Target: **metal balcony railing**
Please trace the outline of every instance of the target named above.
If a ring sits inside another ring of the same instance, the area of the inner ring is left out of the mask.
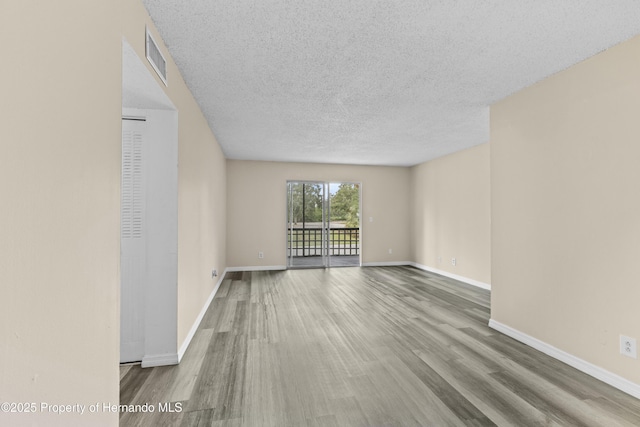
[[[288,228],[288,242],[289,256],[299,257],[316,256],[322,256],[322,249],[323,245],[321,228]],[[359,228],[329,228],[329,255],[334,256],[355,256],[359,255]]]

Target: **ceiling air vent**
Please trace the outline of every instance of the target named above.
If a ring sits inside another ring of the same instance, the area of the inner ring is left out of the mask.
[[[166,61],[160,50],[155,42],[148,29],[146,31],[146,56],[148,60],[162,81],[167,87]]]

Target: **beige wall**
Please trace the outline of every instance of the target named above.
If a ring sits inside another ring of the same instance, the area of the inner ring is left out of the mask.
[[[220,277],[212,279],[211,273],[214,268],[221,274],[226,267],[226,164],[224,156],[195,103],[191,101],[189,106],[185,106],[181,109],[180,122],[178,218],[178,346],[181,346]]]
[[[80,0],[59,2],[3,2],[0,20],[3,65],[0,75],[0,115],[2,122],[0,129],[0,193],[4,202],[0,211],[0,401],[63,404],[119,403],[119,272],[122,36],[144,57],[144,24],[154,27],[139,1],[128,0],[100,2]],[[181,345],[216,282],[210,278],[211,268],[225,269],[226,162],[196,103],[167,55],[170,82],[166,92],[179,111],[179,159],[178,326],[177,347]],[[0,415],[0,425],[118,425],[118,414],[102,412],[95,414],[73,415]]]
[[[424,163],[411,168],[411,198],[412,204],[411,215],[411,240],[412,260],[419,264],[487,284],[491,284],[491,235],[489,143],[478,146]],[[452,265],[452,258],[456,258],[456,266]]]
[[[212,268],[222,272],[226,267],[226,162],[222,151],[192,95],[183,80],[177,67],[170,57],[150,18],[141,3],[128,1],[127,11],[124,15],[124,35],[169,97],[178,111],[179,150],[178,155],[178,325],[177,347],[182,346],[197,317],[219,278],[211,279]],[[164,86],[146,60],[144,40],[145,26],[149,27],[155,39],[162,47],[167,63],[168,87]]]
[[[119,232],[121,129],[121,35],[118,24],[120,8],[119,2],[38,2],[9,1],[1,3],[0,34],[3,67],[0,71],[0,196],[0,402],[47,402],[52,404],[118,402],[119,318]],[[33,415],[0,413],[0,425],[117,425],[118,414],[101,413],[92,415],[60,416],[39,413]]]
[[[640,339],[640,317],[638,313],[640,265],[640,199],[639,195],[640,123],[640,38],[635,38],[522,91],[494,105],[491,110],[492,274],[492,318],[498,321],[636,383],[640,383],[640,361],[621,356],[619,352],[619,333]]]
[[[409,169],[397,167],[351,166],[227,160],[227,202],[228,216],[227,243],[228,265],[234,267],[259,266],[286,266],[286,181],[291,180],[345,181],[362,183],[362,259],[364,263],[410,261],[409,238]],[[264,252],[264,259],[258,259],[258,251]],[[387,249],[392,249],[393,253],[389,254]],[[368,221],[373,216],[373,222]]]

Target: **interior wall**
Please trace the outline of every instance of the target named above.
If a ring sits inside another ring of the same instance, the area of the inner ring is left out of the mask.
[[[141,3],[136,1],[128,1],[123,18],[123,34],[168,96],[178,111],[178,253],[177,290],[178,308],[177,347],[182,347],[219,278],[211,278],[212,269],[223,271],[226,267],[226,163],[223,153],[199,107],[183,80],[177,67],[169,55],[148,14]],[[165,87],[145,58],[145,27],[149,28],[167,60],[168,86]]]
[[[0,80],[2,126],[0,130],[0,193],[4,201],[1,209],[0,281],[0,402],[43,402],[53,404],[74,404],[117,403],[119,399],[119,269],[122,77],[122,37],[127,39],[143,59],[145,26],[151,27],[158,43],[162,43],[140,1],[87,2],[74,0],[63,2],[3,2],[0,18],[0,39],[7,41],[1,50],[4,66]],[[183,342],[216,283],[211,278],[211,267],[225,268],[226,163],[219,146],[172,60],[168,56],[169,87],[164,89],[179,111],[178,248],[178,345]],[[107,411],[61,415],[40,411],[34,414],[0,414],[0,424],[23,425],[118,425],[118,414]]]
[[[640,385],[640,361],[619,354],[619,334],[640,338],[640,323],[638,315],[640,264],[637,260],[640,249],[640,199],[638,195],[640,147],[638,136],[640,132],[640,38],[636,37],[549,78],[495,104],[491,109],[492,277],[492,319]]]
[[[358,182],[362,184],[361,191],[362,263],[410,261],[409,239],[409,168],[396,167],[355,166],[227,160],[228,185],[227,189],[228,229],[227,239],[228,263],[230,267],[286,266],[286,180],[305,180]],[[258,252],[264,252],[264,259],[258,259]]]
[[[491,232],[489,144],[487,143],[424,163],[411,168],[411,250],[413,261],[430,269],[440,271],[470,279],[487,285],[491,283]],[[454,257],[456,262],[452,263]]]
[[[121,163],[121,64],[120,2],[94,2],[76,1],[56,2],[3,1],[0,16],[0,38],[3,42],[0,84],[1,101],[0,154],[0,325],[0,402],[37,402],[38,413],[0,413],[0,425],[44,425],[53,426],[118,425],[118,414],[105,411],[91,414],[53,414],[41,409],[40,404],[94,404],[98,402],[118,402],[119,314],[120,167]]]

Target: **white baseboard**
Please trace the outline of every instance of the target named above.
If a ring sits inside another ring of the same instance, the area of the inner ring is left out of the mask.
[[[458,275],[445,271],[433,268],[428,266],[413,262],[407,264],[422,270],[434,273],[450,278],[487,290],[491,290],[491,285],[477,280]]]
[[[282,270],[286,270],[287,268],[286,266],[282,265],[274,265],[272,266],[255,266],[233,267],[228,267],[225,271],[231,272],[248,271],[261,271]]]
[[[372,262],[362,263],[362,267],[372,267],[391,266],[400,266],[411,265],[411,262],[407,261],[392,261],[388,262]]]
[[[208,298],[191,328],[187,336],[183,342],[178,352],[178,362],[181,360],[196,332],[214,297],[221,285],[224,279],[225,275],[229,269],[227,268],[220,276],[216,285]]]
[[[585,373],[630,395],[640,400],[640,385],[632,382],[620,376],[563,351],[544,342],[501,323],[491,319],[489,323],[489,327],[529,346]]]
[[[146,355],[142,358],[141,366],[143,368],[161,366],[175,365],[179,363],[178,354],[174,353],[168,353],[164,354],[146,356]]]

